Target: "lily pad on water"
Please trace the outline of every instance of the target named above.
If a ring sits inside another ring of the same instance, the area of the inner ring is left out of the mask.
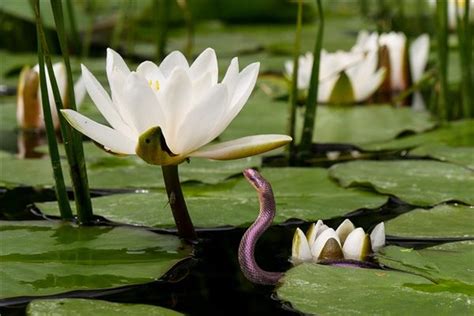
[[[409,152],[409,156],[426,157],[430,157],[441,161],[445,161],[461,165],[474,170],[474,147],[452,147],[444,145],[434,145],[427,145],[419,147]]]
[[[464,293],[474,297],[474,276],[472,272],[472,268],[474,255],[474,241],[464,241],[462,242],[448,243],[437,246],[419,250],[408,249],[395,246],[391,246],[384,248],[377,254],[377,258],[381,264],[423,276],[437,282],[436,286],[427,286],[421,285],[413,286],[414,289],[430,292],[453,293]]]
[[[448,291],[436,291],[438,285],[420,276],[401,272],[371,269],[361,269],[334,267],[315,264],[302,264],[289,270],[285,275],[282,286],[277,290],[278,298],[291,303],[294,308],[303,313],[322,315],[468,315],[473,313],[472,297],[462,292]]]
[[[139,228],[107,227],[79,227],[64,223],[45,221],[35,221],[9,222],[2,221],[0,225],[0,237],[2,244],[0,251],[0,278],[2,282],[0,289],[0,299],[23,296],[42,296],[78,290],[104,289],[156,281],[181,260],[189,256],[191,249],[184,248],[177,237],[157,234]]]
[[[103,316],[130,315],[172,316],[184,315],[175,311],[161,307],[142,304],[126,304],[103,301],[99,300],[85,299],[50,299],[48,300],[35,300],[30,303],[27,308],[27,315],[31,316],[62,315],[99,315]]]
[[[405,237],[426,237],[430,238],[439,237],[470,237],[474,238],[474,207],[462,205],[448,205],[442,204],[430,209],[416,209],[401,215],[385,223],[385,229],[387,234]]]
[[[89,142],[85,147],[90,188],[133,188],[137,189],[164,188],[164,184],[160,167],[148,164],[135,157],[117,157],[106,153]],[[29,186],[48,187],[54,185],[51,163],[48,157],[40,159],[19,159],[12,155],[0,155],[0,163],[2,170],[0,177],[0,186],[29,185]],[[184,163],[180,165],[180,178],[182,182],[195,181],[212,184],[218,183],[234,175],[241,173],[244,168],[259,167],[261,163],[261,157],[250,157],[242,159],[226,161],[214,161],[203,159],[192,159],[191,163]],[[66,158],[62,162],[66,183],[70,184]]]
[[[340,187],[328,178],[327,170],[320,168],[305,169],[301,168],[266,168],[261,172],[272,184],[277,205],[277,214],[274,223],[281,223],[289,219],[294,218],[312,221],[340,216],[362,208],[377,208],[384,204],[388,198],[373,193],[355,189],[345,189]],[[245,226],[254,221],[258,213],[259,206],[256,192],[245,179],[239,178],[220,185],[202,187],[184,186],[185,196],[193,223],[198,227]],[[92,199],[95,214],[104,216],[110,220],[132,224],[156,227],[174,227],[175,223],[169,209],[166,193],[149,193],[147,194],[132,194],[116,195]],[[52,215],[60,215],[55,201],[36,204],[44,213]]]
[[[360,147],[365,150],[398,150],[412,148],[428,144],[442,144],[454,147],[470,146],[474,146],[474,120],[470,119],[471,120],[462,120],[448,123],[434,130],[419,134],[406,136],[389,141],[376,142],[368,144],[364,144]]]
[[[356,161],[334,165],[329,172],[330,176],[338,180],[343,187],[370,187],[381,193],[393,195],[413,205],[429,206],[452,200],[460,201],[474,206],[474,172],[460,166],[448,163],[424,160],[402,160],[400,161]]]
[[[319,143],[342,143],[359,145],[377,141],[384,141],[393,139],[402,133],[409,131],[419,133],[430,129],[434,127],[435,123],[427,112],[416,112],[409,108],[395,108],[389,105],[365,105],[361,106],[340,107],[336,106],[319,106],[315,127],[313,141]]]

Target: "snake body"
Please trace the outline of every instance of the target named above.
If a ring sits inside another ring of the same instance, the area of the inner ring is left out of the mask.
[[[283,276],[283,272],[271,272],[261,269],[258,265],[255,259],[255,247],[257,242],[260,237],[268,228],[271,224],[275,215],[275,202],[273,192],[271,186],[256,170],[251,169],[247,169],[243,171],[245,177],[256,190],[258,194],[260,207],[259,214],[256,220],[248,229],[243,236],[239,246],[238,257],[242,272],[248,280],[254,283],[268,285],[273,285],[278,283],[279,279]]]

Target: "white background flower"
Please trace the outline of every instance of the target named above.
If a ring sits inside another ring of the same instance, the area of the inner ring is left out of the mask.
[[[42,107],[41,88],[39,82],[39,65],[35,65],[32,69],[26,68],[22,71],[18,87],[17,110],[17,121],[19,127],[26,128],[44,128],[44,123]],[[67,87],[67,78],[64,64],[60,62],[53,64],[53,69],[63,104],[67,107],[66,97]],[[45,65],[45,73],[47,85],[49,102],[51,107],[51,112],[55,128],[59,128],[59,123],[54,96],[48,72]],[[86,90],[81,76],[74,85],[74,92],[77,107],[81,104],[85,96]]]
[[[83,64],[82,71],[88,93],[111,127],[99,124],[76,112],[68,110],[63,112],[71,125],[112,152],[123,154],[137,154],[149,163],[164,165],[179,163],[188,157],[204,157],[214,159],[234,159],[256,154],[281,146],[291,141],[290,137],[283,135],[259,135],[203,147],[221,134],[240,111],[249,97],[255,85],[259,69],[259,63],[254,63],[239,71],[238,58],[233,58],[221,83],[218,82],[218,65],[214,49],[207,48],[190,66],[182,54],[177,51],[170,53],[159,66],[149,61],[142,62],[135,71],[130,71],[121,56],[111,49],[107,49],[107,75],[111,92],[111,97]],[[148,148],[144,141],[150,142],[153,138],[155,146]]]

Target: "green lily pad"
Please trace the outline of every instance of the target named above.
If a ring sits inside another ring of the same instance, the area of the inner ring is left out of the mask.
[[[90,188],[163,188],[164,184],[160,167],[148,164],[136,157],[119,157],[108,154],[90,143],[86,143],[84,147]],[[49,187],[54,185],[51,163],[47,156],[40,159],[19,159],[13,155],[1,155],[0,162],[2,169],[0,180],[0,186],[24,185]],[[261,163],[261,158],[256,156],[236,160],[224,161],[213,161],[205,159],[194,159],[189,163],[180,164],[180,178],[182,182],[191,181],[197,181],[210,184],[218,183],[234,175],[241,173],[244,168],[259,167]],[[67,168],[67,159],[61,159],[65,178],[68,185],[70,183]]]
[[[182,314],[172,310],[157,306],[141,304],[128,304],[109,302],[100,300],[84,299],[50,299],[46,300],[35,300],[30,303],[27,308],[27,315],[31,316],[64,315],[90,315],[113,316],[118,314],[123,315],[142,315],[165,316],[177,316]]]
[[[428,144],[442,144],[454,147],[470,146],[474,146],[474,120],[470,119],[471,120],[464,120],[448,123],[434,130],[419,134],[402,137],[390,141],[376,142],[362,145],[362,149],[367,150],[398,150],[412,148]]]
[[[356,161],[334,165],[329,172],[330,176],[338,180],[343,187],[370,187],[381,193],[393,195],[413,205],[429,206],[452,200],[460,201],[470,205],[474,205],[474,172],[460,166],[448,163],[424,160],[403,160],[399,161]]]
[[[453,147],[442,145],[437,145],[433,144],[419,147],[409,152],[410,156],[426,157],[430,157],[441,161],[445,161],[461,165],[474,170],[474,147]]]
[[[21,222],[3,221],[0,225],[0,237],[2,244],[0,251],[0,276],[2,283],[0,290],[0,299],[23,296],[42,296],[78,290],[104,289],[134,284],[139,284],[157,280],[179,261],[189,256],[190,249],[184,249],[178,237],[156,234],[145,230],[120,227],[79,227],[64,223],[45,221],[25,221]]]
[[[9,187],[21,185],[26,185],[38,187],[50,187],[54,185],[54,180],[51,163],[48,157],[41,159],[19,159],[12,155],[0,156],[1,175],[0,173],[0,186]],[[63,174],[67,182],[69,183],[69,175],[66,168],[64,167],[65,161],[63,161]]]
[[[385,229],[387,234],[405,237],[470,237],[474,237],[474,207],[462,205],[450,205],[442,204],[430,209],[416,209],[401,215],[385,223]]]
[[[377,255],[378,260],[382,264],[393,268],[411,272],[415,274],[423,276],[437,282],[439,286],[430,290],[437,291],[458,292],[468,294],[474,297],[474,276],[472,272],[472,267],[474,255],[474,241],[464,241],[462,242],[448,243],[420,250],[416,250],[393,246],[385,247]],[[421,291],[424,288],[420,286]]]
[[[474,308],[471,303],[472,297],[462,292],[446,291],[442,288],[437,291],[438,285],[420,276],[401,272],[370,269],[359,269],[335,267],[313,264],[301,264],[289,270],[285,275],[282,286],[277,290],[278,298],[290,302],[294,308],[303,313],[322,315],[468,315],[474,313]]]
[[[416,112],[408,108],[395,108],[389,105],[365,105],[363,106],[338,107],[330,106],[318,106],[318,110],[313,141],[319,143],[343,143],[359,145],[377,141],[384,141],[393,139],[402,133],[409,131],[419,133],[430,129],[434,127],[435,123],[427,112]]]
[[[386,197],[369,192],[353,189],[343,189],[329,179],[327,175],[327,170],[319,168],[306,169],[302,168],[269,168],[263,169],[262,173],[272,184],[277,205],[277,214],[275,218],[275,223],[281,223],[291,218],[295,218],[312,221],[340,216],[361,208],[378,208],[386,202]],[[245,179],[239,178],[220,185],[202,187],[184,186],[185,196],[189,211],[195,226],[203,228],[229,226],[247,226],[254,221],[258,213],[259,206],[256,192]],[[94,213],[114,221],[153,227],[174,227],[175,223],[169,209],[166,193],[148,193],[146,194],[127,194],[102,197],[93,199]],[[44,213],[52,215],[60,215],[55,201],[36,204]]]

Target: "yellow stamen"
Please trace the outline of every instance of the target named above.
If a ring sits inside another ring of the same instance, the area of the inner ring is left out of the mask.
[[[158,91],[160,89],[160,85],[158,80],[153,80],[149,79],[148,82],[149,86],[156,91]]]

